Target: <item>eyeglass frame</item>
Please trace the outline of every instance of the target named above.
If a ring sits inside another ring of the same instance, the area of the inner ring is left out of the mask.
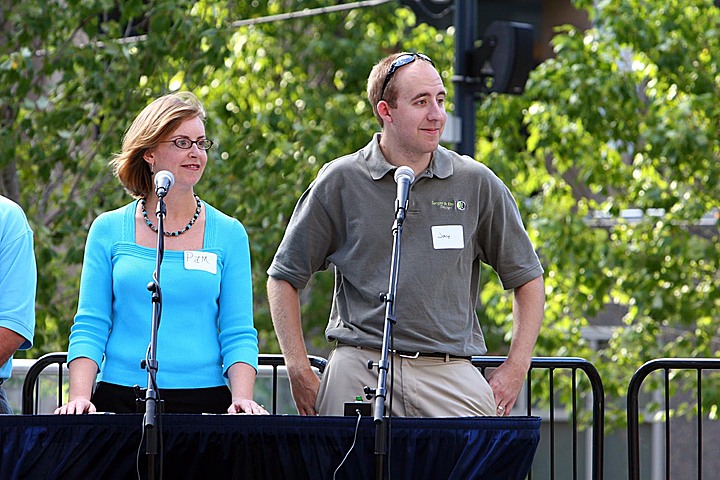
[[[188,150],[192,148],[193,144],[196,144],[200,150],[206,151],[210,149],[214,144],[213,140],[207,139],[202,139],[194,141],[184,137],[180,137],[175,139],[166,141],[161,141],[158,143],[173,143],[177,147],[184,150]],[[190,142],[190,146],[184,147],[178,144],[179,141],[185,141]],[[200,141],[207,145],[207,149],[200,145]]]
[[[397,70],[403,66],[413,63],[418,58],[419,58],[428,62],[435,68],[435,63],[425,54],[417,52],[403,54],[397,57],[391,64],[387,74],[385,76],[382,88],[381,89],[380,100],[384,100],[384,94],[389,83],[389,82]]]

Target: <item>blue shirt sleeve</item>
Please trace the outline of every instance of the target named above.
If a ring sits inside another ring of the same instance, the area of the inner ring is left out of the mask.
[[[228,231],[223,233],[223,237],[227,239],[225,247],[225,260],[219,300],[219,337],[223,362],[223,372],[227,377],[227,369],[236,362],[241,362],[249,364],[257,370],[259,353],[257,332],[254,326],[251,265],[248,235],[240,222],[235,219],[231,219]]]
[[[89,231],[86,243],[81,277],[78,308],[70,334],[68,354],[68,362],[79,357],[87,357],[101,365],[106,343],[112,326],[112,269],[111,258],[112,232],[117,230],[121,227],[112,221],[112,217],[108,214],[102,214],[93,223]]]
[[[0,326],[20,335],[26,339],[18,349],[25,350],[32,347],[35,324],[35,303],[37,280],[37,272],[33,241],[33,233],[21,208],[15,203],[0,196],[0,293]],[[0,378],[5,379],[9,378],[12,370],[12,356],[0,368]]]

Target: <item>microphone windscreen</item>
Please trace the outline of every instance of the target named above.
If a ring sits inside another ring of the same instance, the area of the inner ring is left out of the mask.
[[[158,188],[162,187],[168,190],[173,186],[175,181],[174,176],[170,171],[163,170],[156,173],[154,179],[155,187]]]
[[[415,179],[414,171],[410,167],[406,166],[401,166],[396,169],[394,176],[396,183],[403,177],[409,178],[409,183],[413,183]]]

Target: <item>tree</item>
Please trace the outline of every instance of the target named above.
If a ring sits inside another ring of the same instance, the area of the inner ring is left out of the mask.
[[[717,192],[720,175],[719,105],[720,13],[711,1],[589,2],[576,2],[591,13],[595,27],[583,33],[567,27],[554,41],[556,57],[543,63],[533,72],[525,94],[520,98],[489,96],[479,114],[482,138],[480,147],[501,177],[512,179],[513,190],[523,199],[524,218],[528,220],[547,269],[548,306],[545,323],[554,327],[543,331],[542,350],[554,355],[575,354],[585,346],[580,330],[609,305],[619,306],[627,312],[605,352],[586,354],[598,367],[608,392],[615,398],[624,398],[630,375],[647,360],[659,357],[711,357],[717,355],[720,296],[718,272],[720,248],[717,224]],[[717,388],[712,393],[704,390],[707,403],[716,406],[720,398]],[[628,218],[629,211],[643,212],[640,216]]]
[[[0,0],[0,22],[4,26],[0,42],[0,152],[0,192],[18,200],[25,208],[35,233],[40,283],[38,291],[35,348],[25,354],[32,357],[54,350],[66,350],[69,330],[76,307],[83,248],[89,224],[100,212],[121,206],[129,201],[106,166],[133,117],[153,98],[170,90],[193,89],[205,103],[209,114],[208,134],[217,140],[205,177],[197,189],[201,197],[244,222],[251,237],[257,323],[263,352],[277,351],[265,297],[266,269],[283,232],[295,201],[323,163],[363,144],[377,128],[363,95],[365,79],[374,61],[389,51],[410,47],[423,49],[451,67],[452,40],[428,28],[415,29],[410,10],[387,4],[373,10],[356,10],[234,28],[234,21],[323,6],[323,2],[285,0],[235,6],[214,0],[192,2],[180,0],[112,2],[14,2]],[[310,331],[320,335],[327,316],[331,277],[322,275],[303,294]]]
[[[66,350],[69,326],[76,307],[80,265],[87,228],[99,212],[116,207],[129,200],[118,187],[107,166],[112,153],[118,150],[123,133],[136,113],[153,97],[184,85],[201,85],[212,70],[220,66],[227,53],[229,32],[222,28],[222,16],[235,16],[234,11],[184,1],[144,2],[139,0],[119,3],[114,11],[112,2],[15,2],[4,0],[0,3],[0,22],[4,27],[0,42],[0,109],[3,118],[0,127],[1,172],[3,193],[15,198],[24,206],[35,232],[39,277],[37,304],[36,348],[28,353],[34,356],[47,350]],[[128,37],[137,33],[138,26],[148,34],[144,37]]]
[[[416,27],[411,11],[391,4],[372,9],[359,9],[313,17],[239,27],[231,41],[235,54],[213,78],[212,82],[223,87],[208,92],[208,105],[216,122],[214,128],[223,152],[213,171],[210,191],[224,193],[216,198],[219,206],[241,219],[249,230],[255,273],[255,320],[261,332],[261,351],[279,351],[270,319],[265,291],[266,273],[297,200],[325,162],[363,147],[379,128],[365,96],[367,77],[374,63],[389,52],[405,49],[423,50],[444,65],[447,79],[452,65],[452,38],[426,26]],[[315,354],[328,354],[330,346],[322,335],[327,322],[334,278],[331,271],[316,275],[302,294],[303,316],[309,348]],[[285,2],[285,12],[299,9],[299,2]],[[324,2],[301,2],[306,9],[320,6]]]
[[[325,6],[320,0],[270,0],[239,5],[213,0],[194,2],[175,0],[110,2],[0,2],[0,153],[0,189],[23,204],[34,229],[40,276],[36,346],[28,355],[66,349],[69,328],[76,306],[80,265],[87,228],[98,213],[129,202],[106,165],[133,116],[153,98],[170,90],[193,89],[209,111],[208,135],[217,141],[206,174],[197,189],[202,198],[244,222],[251,239],[256,320],[263,352],[278,352],[265,296],[265,274],[298,197],[324,162],[363,146],[377,128],[364,95],[366,77],[373,63],[389,52],[412,48],[429,54],[440,68],[452,100],[453,28],[443,32],[417,22],[410,8],[391,4],[237,27],[232,22]],[[584,33],[567,27],[554,39],[555,56],[534,70],[523,96],[489,95],[478,108],[477,158],[491,167],[511,187],[546,268],[547,309],[536,355],[584,356],[596,363],[610,396],[623,397],[629,376],[647,359],[660,356],[713,356],[717,350],[719,299],[717,225],[698,226],[717,210],[720,150],[717,127],[720,123],[718,10],[710,0],[577,2],[593,15],[594,28]],[[492,353],[504,354],[511,329],[511,295],[502,291],[494,273],[486,269],[479,313]],[[332,289],[332,275],[318,275],[301,296],[311,352],[328,352],[323,337]],[[610,304],[626,312],[620,329],[603,352],[593,353],[580,331]],[[641,218],[622,216],[632,208],[644,212]],[[717,402],[717,392],[706,392],[707,402]]]

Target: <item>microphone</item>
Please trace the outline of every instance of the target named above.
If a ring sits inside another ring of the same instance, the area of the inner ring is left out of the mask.
[[[406,210],[408,201],[410,187],[415,179],[414,171],[409,166],[400,166],[395,170],[394,178],[397,184],[396,210],[400,218],[404,217],[404,211]]]
[[[154,177],[155,192],[159,199],[165,197],[174,184],[175,180],[173,175],[170,171],[163,170],[156,173]]]

